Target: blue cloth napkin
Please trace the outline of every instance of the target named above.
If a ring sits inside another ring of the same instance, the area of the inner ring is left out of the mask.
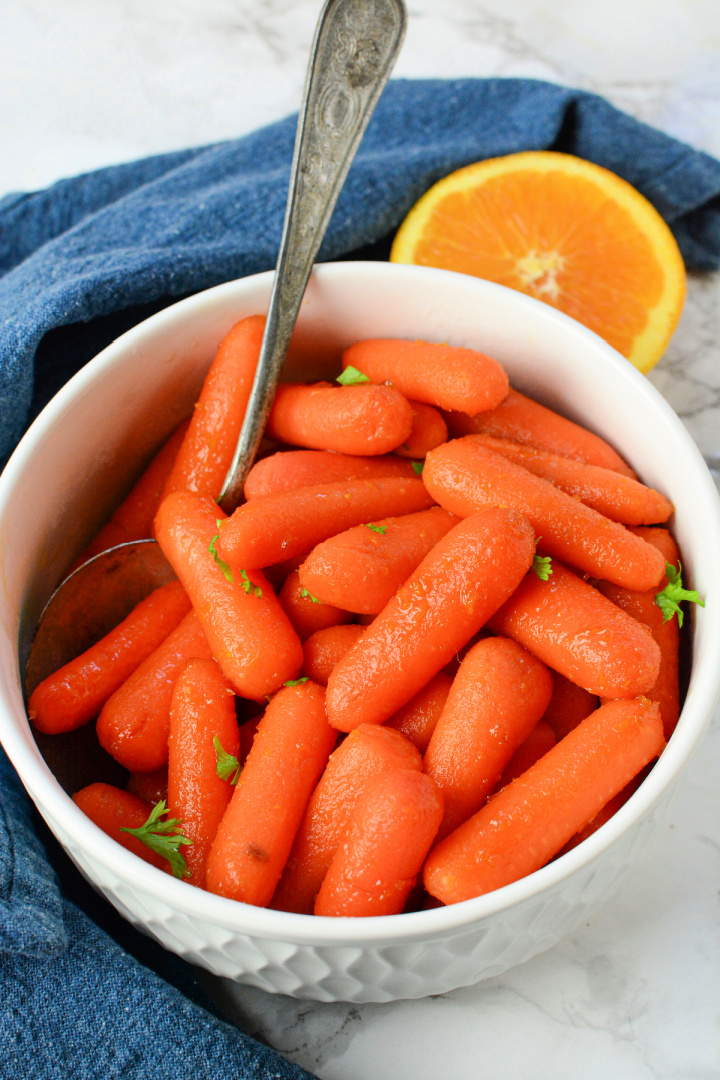
[[[43,337],[54,328],[87,321],[135,305],[177,296],[273,267],[279,244],[296,123],[293,116],[238,140],[146,159],[60,182],[42,192],[8,196],[0,205],[0,462],[19,438],[33,401],[33,358]],[[322,260],[337,259],[392,232],[422,193],[441,176],[474,160],[530,149],[552,148],[573,153],[609,168],[635,185],[671,224],[689,269],[708,270],[720,267],[720,163],[618,111],[597,96],[536,80],[394,81],[386,88],[343,189],[319,255]]]
[[[11,451],[29,419],[71,373],[123,330],[178,296],[274,266],[282,225],[296,122],[292,117],[236,141],[159,156],[62,181],[42,192],[12,195],[0,201],[0,460]],[[32,1076],[39,1080],[129,1077],[158,1080],[190,1078],[299,1078],[308,1075],[231,1027],[218,1016],[192,969],[142,937],[92,894],[33,813],[18,781],[0,750],[0,1078]],[[321,250],[324,261],[355,254],[383,257],[386,239],[421,194],[441,176],[474,160],[529,149],[553,148],[585,157],[623,175],[650,199],[672,227],[690,269],[708,270],[720,267],[720,163],[619,112],[598,96],[532,80],[392,81],[382,97],[346,183]]]

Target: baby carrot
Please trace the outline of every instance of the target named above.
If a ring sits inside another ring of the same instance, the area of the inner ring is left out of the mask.
[[[316,898],[313,912],[319,916],[356,917],[389,915],[401,913],[441,821],[443,802],[438,788],[429,776],[405,769],[385,771],[370,782],[354,808],[345,836],[332,861]]]
[[[355,625],[343,625],[320,629],[306,639],[303,645],[303,673],[315,682],[326,686],[331,673],[349,649],[363,635],[364,627]]]
[[[490,505],[508,506],[525,515],[542,541],[544,551],[592,575],[638,590],[650,589],[658,584],[664,571],[664,560],[658,551],[617,523],[613,522],[541,478],[468,438],[447,443],[428,454],[423,472],[423,480],[429,492],[445,509],[462,517]]]
[[[106,783],[94,783],[73,794],[73,801],[94,823],[115,841],[145,861],[162,870],[168,870],[167,860],[149,848],[138,838],[121,830],[125,828],[141,828],[152,811],[153,806],[128,791],[124,791]]]
[[[621,791],[608,801],[602,809],[559,850],[555,858],[558,858],[571,850],[590,836],[614,816],[617,811],[624,805],[635,792],[651,770],[653,764],[649,764],[636,775]]]
[[[408,398],[445,409],[462,411],[473,415],[496,407],[507,395],[509,387],[507,376],[499,363],[484,354],[468,348],[453,347],[446,344],[390,339],[373,339],[358,342],[346,350],[343,356],[343,368],[351,366],[362,372],[374,383],[390,382]]]
[[[173,491],[189,490],[216,497],[220,492],[235,449],[253,381],[264,330],[265,316],[255,314],[235,324],[221,342],[207,374],[186,435],[179,450],[174,466],[164,488],[163,498]]]
[[[665,622],[661,611],[655,602],[656,593],[667,585],[667,578],[663,578],[658,588],[643,592],[633,591],[602,581],[595,582],[596,588],[606,597],[649,629],[660,650],[660,667],[656,682],[647,692],[648,698],[659,703],[666,740],[670,738],[679,718],[679,687],[678,666],[679,632],[677,619],[673,618]],[[636,530],[641,537],[659,550],[665,560],[673,566],[678,567],[679,552],[673,538],[666,529],[645,528]]]
[[[318,543],[353,526],[380,519],[391,514],[406,514],[426,509],[434,503],[420,479],[382,478],[375,480],[359,480],[312,486],[246,503],[237,509],[229,520],[221,528],[217,548],[218,555],[228,563],[246,568],[268,566],[298,554],[306,555]]]
[[[553,747],[558,741],[550,725],[545,720],[540,720],[530,733],[515,751],[504,769],[497,786],[497,790],[501,789],[523,773]]]
[[[236,569],[231,581],[225,576],[229,571],[218,564],[209,547],[224,515],[210,497],[191,492],[174,492],[163,501],[155,520],[156,535],[161,548],[187,589],[214,656],[233,689],[242,697],[260,701],[280,687],[285,681],[296,677],[302,664],[302,646],[297,636],[266,579],[260,572]]]
[[[163,800],[167,803],[168,787],[168,771],[166,765],[150,773],[131,773],[126,786],[126,790],[148,804],[150,808]]]
[[[206,882],[209,891],[257,906],[265,906],[270,902],[288,857],[305,808],[336,740],[336,733],[327,722],[324,705],[324,689],[311,682],[285,688],[272,698],[258,727],[253,744],[227,810],[221,822],[207,862]]]
[[[351,612],[323,601],[313,595],[301,582],[297,572],[293,571],[287,577],[278,597],[280,603],[299,637],[302,642],[318,630],[350,622],[352,618]]]
[[[540,868],[657,754],[662,750],[664,743],[658,706],[643,697],[632,701],[613,701],[595,711],[528,770],[492,798],[488,804],[435,848],[425,864],[424,879],[426,890],[446,903],[454,903],[498,889]]]
[[[422,459],[432,449],[446,441],[448,436],[447,426],[440,412],[430,405],[415,401],[411,401],[412,413],[412,429],[404,443],[395,451],[398,456],[406,458]]]
[[[129,615],[108,634],[90,648],[40,683],[30,697],[27,714],[37,729],[47,734],[56,734],[73,730],[96,716],[104,704],[132,673],[161,643],[188,612],[191,602],[179,581],[173,581],[153,592],[138,604]]]
[[[166,482],[190,422],[188,418],[183,421],[157,454],[125,499],[115,511],[110,519],[75,562],[73,569],[97,554],[119,544],[152,538],[153,521]]]
[[[491,411],[483,412],[476,416],[469,416],[459,412],[446,416],[451,435],[458,437],[474,433],[485,434],[509,440],[576,460],[618,471],[630,477],[636,476],[633,471],[609,444],[591,432],[511,388],[503,401]]]
[[[536,475],[551,481],[562,490],[614,521],[633,526],[654,524],[666,521],[673,511],[673,506],[665,496],[633,479],[613,470],[580,462],[506,440],[484,435],[470,435],[468,438],[505,457]]]
[[[314,385],[281,384],[278,388],[266,430],[268,437],[296,446],[361,455],[383,455],[399,447],[408,439],[412,428],[412,408],[404,396],[395,387],[367,385],[340,386],[322,383]]]
[[[311,914],[316,895],[345,831],[354,807],[368,783],[382,772],[391,769],[406,769],[421,772],[422,761],[419,753],[406,738],[399,733],[374,725],[363,725],[354,730],[333,752],[305,810],[283,874],[272,901],[272,908]]]
[[[456,653],[514,591],[532,562],[534,551],[534,533],[526,520],[511,510],[489,508],[455,525],[433,549],[334,670],[328,683],[327,706],[329,720],[338,730],[349,731],[362,723],[383,723],[416,694]]]
[[[553,692],[550,702],[542,719],[550,726],[558,740],[562,738],[599,706],[598,698],[554,670],[550,672],[553,679]]]
[[[97,720],[97,735],[102,747],[131,772],[153,772],[167,763],[171,700],[177,675],[192,657],[211,659],[210,646],[194,611],[190,611],[153,653],[139,666],[105,703]]]
[[[445,706],[453,681],[451,677],[443,672],[439,672],[416,694],[389,719],[383,724],[384,728],[393,729],[405,735],[423,755],[426,751],[434,730]]]
[[[191,659],[184,667],[178,677],[173,691],[170,718],[168,773],[168,799],[169,813],[183,821],[183,834],[193,842],[184,853],[192,884],[204,888],[207,857],[219,825],[233,793],[232,775],[218,775],[222,752],[237,759],[239,748],[238,728],[235,716],[235,699],[232,691],[213,659]]]
[[[250,471],[244,485],[244,494],[247,501],[270,495],[274,495],[304,487],[357,479],[375,479],[392,476],[410,479],[417,476],[412,464],[393,455],[382,455],[374,457],[365,457],[319,450],[295,450],[276,453],[257,462]]]
[[[316,546],[299,569],[300,582],[308,591],[322,600],[362,614],[379,613],[433,547],[460,520],[438,506],[428,510],[389,518],[355,527],[335,535]]]
[[[443,795],[444,813],[438,836],[443,838],[478,810],[492,791],[513,754],[537,724],[549,703],[552,691],[552,680],[548,669],[530,653],[515,642],[499,636],[479,641],[467,654],[453,683],[444,709],[435,729],[424,757],[424,771],[435,780]]]
[[[553,574],[543,582],[532,572],[527,575],[512,596],[490,620],[489,625],[494,632],[514,639],[555,670],[593,695],[617,698],[628,698],[647,693],[656,681],[660,662],[660,650],[647,629],[588,584],[557,562],[552,561]]]

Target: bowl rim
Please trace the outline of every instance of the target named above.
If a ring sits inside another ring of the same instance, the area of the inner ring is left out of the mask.
[[[109,838],[72,802],[40,755],[26,718],[24,731],[15,728],[9,709],[0,709],[0,732],[5,750],[43,816],[56,820],[69,841],[62,846],[83,850],[111,874],[189,916],[201,918],[239,934],[316,946],[397,944],[435,938],[472,927],[539,894],[550,892],[604,853],[664,795],[674,778],[683,770],[709,722],[720,691],[720,665],[714,667],[709,657],[720,655],[720,613],[717,606],[693,614],[704,626],[707,637],[704,666],[694,666],[682,715],[689,714],[684,724],[680,724],[647,778],[623,807],[598,831],[569,852],[519,880],[487,894],[449,906],[399,915],[347,919],[304,915],[260,908],[206,892],[151,866]],[[446,270],[389,263],[352,261],[320,264],[312,270],[315,281],[382,275],[444,281],[454,278],[453,287],[494,295],[511,293],[520,308],[530,306],[535,316],[574,334],[580,347],[590,342],[635,392],[651,399],[652,406],[697,470],[696,479],[704,486],[710,523],[708,538],[720,555],[720,499],[703,457],[681,421],[653,385],[598,335],[551,306],[500,285]],[[174,303],[136,325],[104,349],[68,381],[29,427],[0,477],[0,519],[8,496],[35,451],[45,431],[61,420],[65,407],[113,366],[147,334],[192,317],[210,301],[272,284],[273,270],[214,286]],[[12,688],[7,688],[0,682],[0,705],[11,705]],[[720,577],[718,568],[711,592],[717,596]]]

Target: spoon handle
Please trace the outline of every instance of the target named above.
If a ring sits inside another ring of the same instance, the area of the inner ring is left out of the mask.
[[[326,0],[316,31],[298,124],[285,220],[259,361],[236,450],[218,501],[227,514],[241,501],[245,479],[251,467],[265,427],[309,275],[347,173],[382,90],[389,77],[405,33],[406,15],[404,0]]]

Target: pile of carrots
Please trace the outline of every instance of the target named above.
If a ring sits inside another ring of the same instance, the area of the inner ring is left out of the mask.
[[[108,636],[36,687],[29,701],[29,717],[41,733],[63,733],[97,718],[98,741],[128,772],[126,790],[95,782],[73,796],[98,827],[142,858],[209,891],[251,904],[307,914],[366,917],[454,903],[501,887],[539,868],[592,832],[631,795],[673,731],[678,717],[678,621],[665,618],[655,599],[680,561],[665,527],[673,507],[662,494],[641,484],[629,466],[599,437],[511,389],[501,365],[479,352],[435,343],[365,340],[347,349],[337,384],[281,385],[265,433],[277,446],[256,463],[247,480],[244,503],[227,519],[216,503],[240,430],[258,358],[265,319],[255,315],[236,324],[221,343],[192,416],[177,430],[79,561],[120,542],[155,536],[178,578],[144,599]]]

